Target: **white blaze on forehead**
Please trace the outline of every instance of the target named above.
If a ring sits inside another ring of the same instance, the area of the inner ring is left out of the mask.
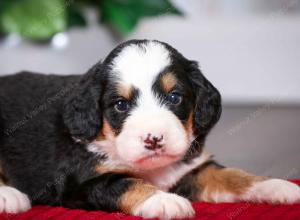
[[[154,81],[158,74],[171,63],[170,59],[169,52],[164,45],[158,42],[151,41],[146,43],[137,45],[138,44],[133,44],[126,47],[120,52],[113,62],[112,69],[122,83],[131,85],[139,89],[142,94],[147,95],[147,93],[151,92],[151,88]]]
[[[134,88],[138,89],[139,93],[138,99],[135,107],[131,110],[129,115],[124,122],[120,133],[117,137],[115,142],[116,146],[116,155],[127,164],[148,170],[168,165],[183,156],[189,147],[187,136],[184,127],[179,119],[164,105],[160,105],[159,100],[152,91],[153,84],[157,78],[158,74],[171,64],[170,53],[164,45],[158,42],[152,41],[141,44],[132,44],[122,49],[112,63],[111,68],[113,73],[119,81],[120,84],[133,86]],[[161,157],[156,160],[150,159],[143,163],[138,163],[141,159],[153,156],[153,151],[149,151],[145,146],[145,140],[149,134],[158,137],[164,137],[161,144],[165,147],[163,153],[168,157]]]

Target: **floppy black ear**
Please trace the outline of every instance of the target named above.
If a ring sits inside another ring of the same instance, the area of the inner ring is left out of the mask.
[[[221,115],[222,110],[221,103],[221,98],[220,94],[216,88],[205,78],[199,69],[197,62],[191,61],[189,65],[189,73],[195,95],[194,119],[194,125],[196,130],[195,133],[197,136],[204,137],[216,123],[219,119]]]
[[[73,138],[83,142],[91,140],[95,138],[98,134],[102,126],[102,115],[100,103],[101,101],[103,86],[103,77],[101,73],[102,69],[102,64],[99,63],[89,70],[75,86],[72,92],[66,99],[64,105],[64,110],[63,119],[65,124]]]

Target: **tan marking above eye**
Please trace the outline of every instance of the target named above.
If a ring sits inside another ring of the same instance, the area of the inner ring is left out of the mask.
[[[160,83],[161,81],[161,85],[163,89],[166,93],[168,93],[174,88],[177,83],[177,79],[173,73],[171,72],[164,74],[161,78]]]
[[[125,84],[119,83],[117,87],[117,89],[118,95],[126,99],[126,100],[130,100],[132,98],[133,94],[133,86],[129,85],[130,84]]]

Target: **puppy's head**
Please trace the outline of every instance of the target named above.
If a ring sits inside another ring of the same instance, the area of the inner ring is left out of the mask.
[[[153,169],[166,166],[176,161],[192,156],[201,150],[205,137],[209,131],[218,120],[221,112],[221,101],[219,93],[201,73],[196,62],[188,60],[172,47],[162,42],[143,40],[132,40],[120,45],[110,53],[103,63],[96,64],[84,77],[76,92],[66,100],[64,119],[66,125],[75,139],[88,142],[88,150],[102,154],[106,154],[112,164],[130,167],[143,170]]]

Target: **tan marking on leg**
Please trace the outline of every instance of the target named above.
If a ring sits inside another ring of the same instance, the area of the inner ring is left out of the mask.
[[[107,167],[103,165],[96,165],[95,169],[96,173],[102,174],[110,172],[111,170]]]
[[[142,180],[134,179],[133,179],[135,182],[128,190],[125,194],[122,195],[119,202],[120,207],[123,212],[129,214],[133,214],[133,212],[136,207],[147,199],[155,193],[157,192],[157,188],[155,186],[148,184],[144,183]]]
[[[197,197],[204,201],[216,202],[213,195],[222,195],[230,194],[238,196],[243,194],[256,182],[265,180],[267,178],[253,175],[239,169],[231,168],[222,168],[212,165],[211,165],[198,174],[197,180],[196,180],[201,190],[200,195]]]
[[[133,92],[133,87],[131,85],[119,83],[117,87],[117,91],[119,95],[127,100],[130,100],[132,98]]]
[[[2,166],[0,166],[0,186],[7,185],[8,183],[8,181],[6,175],[4,173]]]
[[[164,74],[161,78],[161,85],[163,89],[166,93],[170,92],[175,86],[177,82],[177,80],[174,74],[170,72],[171,73],[168,73]]]
[[[133,175],[133,174],[129,169],[121,168],[111,168],[107,166],[101,164],[97,164],[99,165],[96,165],[95,169],[96,173],[100,174],[109,173],[115,173],[128,174]]]
[[[1,186],[5,185],[2,174],[0,172],[0,186]]]

